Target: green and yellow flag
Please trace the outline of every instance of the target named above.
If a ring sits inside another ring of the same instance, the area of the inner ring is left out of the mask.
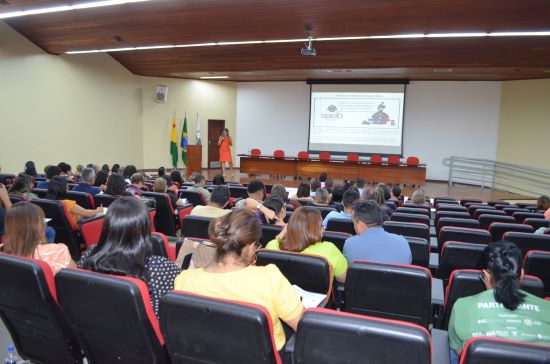
[[[170,153],[172,157],[172,164],[173,168],[177,168],[178,156],[177,137],[176,122],[176,118],[175,115],[172,119],[171,139],[170,142]]]
[[[182,157],[182,160],[185,166],[187,166],[187,148],[188,144],[187,127],[187,122],[186,117],[185,115],[181,136],[180,145],[182,149],[181,153]]]

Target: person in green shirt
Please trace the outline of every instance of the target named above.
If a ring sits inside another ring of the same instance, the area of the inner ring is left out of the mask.
[[[475,295],[457,300],[452,310],[449,325],[449,346],[457,355],[461,354],[465,344],[470,338],[480,336],[495,337],[537,344],[550,346],[550,302],[530,294],[519,289],[519,282],[523,275],[521,250],[514,244],[504,241],[488,244],[482,255],[482,278],[487,290]],[[451,351],[454,360],[458,360]]]
[[[193,177],[194,186],[188,188],[188,191],[194,191],[199,192],[203,195],[206,204],[209,204],[210,200],[210,193],[205,187],[205,178],[203,175],[197,174]]]
[[[331,264],[335,278],[341,282],[345,281],[348,264],[346,259],[337,247],[331,242],[322,241],[323,230],[324,230],[321,213],[317,209],[303,206],[297,209],[291,216],[288,223],[280,234],[266,245],[266,249],[280,250],[322,256]]]

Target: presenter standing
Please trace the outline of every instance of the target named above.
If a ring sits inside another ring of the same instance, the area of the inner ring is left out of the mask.
[[[233,166],[231,154],[232,139],[229,135],[229,131],[226,127],[222,133],[222,134],[219,138],[218,143],[220,155],[220,160],[222,171],[223,176],[225,177],[225,162],[229,163],[230,168],[231,172],[231,177],[233,177]]]

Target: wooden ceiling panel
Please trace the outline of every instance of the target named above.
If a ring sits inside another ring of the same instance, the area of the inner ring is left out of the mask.
[[[299,0],[158,0],[132,4],[8,19],[8,24],[48,52],[58,55],[67,51],[173,44],[301,38],[306,37],[305,24],[313,26],[312,36],[323,37],[427,33],[513,31],[533,31],[550,30],[550,2],[546,0],[461,0]],[[174,77],[196,77],[212,72],[230,73],[235,80],[277,79],[286,76],[290,79],[335,78],[328,70],[354,70],[346,78],[378,77],[424,79],[513,79],[550,77],[544,70],[550,68],[550,37],[522,37],[490,38],[419,39],[397,39],[327,42],[314,42],[319,55],[315,58],[299,56],[300,43],[205,47],[111,53],[113,57],[135,74]],[[73,3],[82,1],[7,0],[11,5],[0,5],[0,11]],[[452,72],[435,74],[432,68],[453,68]]]

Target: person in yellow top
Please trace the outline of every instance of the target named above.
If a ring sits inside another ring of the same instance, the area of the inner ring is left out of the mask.
[[[334,277],[341,282],[345,281],[348,266],[348,262],[339,249],[331,242],[322,241],[323,226],[321,213],[317,209],[303,206],[297,209],[291,216],[288,223],[280,234],[266,245],[266,249],[281,250],[321,256],[325,258],[332,265]]]
[[[75,201],[67,199],[67,193],[68,187],[67,180],[65,177],[57,176],[51,179],[48,185],[47,199],[54,200],[59,200],[64,207],[68,210],[75,225],[78,221],[78,218],[88,218],[93,217],[99,214],[103,213],[103,208],[99,207],[94,210],[85,209],[77,204]]]
[[[228,214],[212,221],[209,227],[209,238],[216,246],[216,258],[208,267],[183,271],[175,280],[174,289],[216,298],[227,299],[257,304],[266,308],[270,315],[273,323],[275,344],[278,351],[282,350],[286,341],[281,319],[295,331],[304,313],[304,308],[299,296],[292,286],[275,265],[259,266],[254,266],[255,254],[258,246],[257,242],[261,236],[261,226],[255,214],[248,209],[242,208],[232,211]]]

